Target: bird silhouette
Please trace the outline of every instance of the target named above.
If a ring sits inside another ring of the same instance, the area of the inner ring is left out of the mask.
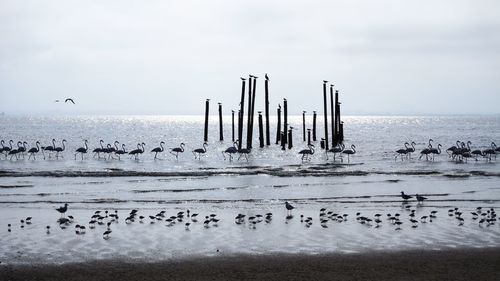
[[[184,148],[185,144],[181,142],[180,147],[178,147],[171,149],[170,153],[176,157],[176,159],[178,159],[178,155],[179,153],[183,153],[184,152]]]
[[[268,82],[269,80],[269,78],[266,72],[265,77],[265,78]]]
[[[74,104],[75,104],[74,100],[71,98],[67,98],[66,100],[65,98],[65,103],[70,102]]]

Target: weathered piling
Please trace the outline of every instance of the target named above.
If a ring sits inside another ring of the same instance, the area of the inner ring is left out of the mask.
[[[255,107],[256,89],[256,81],[258,77],[254,76],[253,77],[253,84],[252,101],[251,112],[250,127],[250,136],[248,141],[247,139],[247,141],[249,145],[246,145],[250,148],[252,148],[253,141],[253,137],[254,119]]]
[[[306,139],[306,133],[305,118],[306,111],[303,111],[302,118],[302,122],[303,136],[303,140],[305,143]]]
[[[314,142],[318,141],[317,140],[316,135],[316,123],[317,115],[316,111],[313,111],[313,122],[312,137]]]
[[[232,110],[232,142],[236,141],[235,140],[235,121],[234,123],[235,119],[234,121],[235,117],[235,112],[236,111]]]
[[[278,104],[277,113],[277,126],[276,143],[274,144],[279,144],[279,143],[281,140],[281,106],[282,105]]]
[[[340,104],[338,100],[338,90],[336,90],[335,93],[335,130],[334,141],[334,145],[338,145],[343,142],[342,141],[340,137]]]
[[[288,144],[288,149],[292,149],[293,147],[293,138],[292,134],[293,128],[290,128],[288,131],[288,136],[287,140]]]
[[[258,113],[258,117],[259,135],[259,142],[260,148],[262,148],[264,147],[264,143],[263,124],[262,112],[260,110]]]
[[[246,147],[249,148],[251,147],[250,142],[251,138],[250,134],[251,130],[251,126],[250,121],[251,123],[252,105],[252,86],[253,75],[249,75],[248,92],[248,101],[247,126],[246,143]]]
[[[245,86],[245,81],[246,79],[241,77],[242,83],[242,90],[241,94],[240,107],[238,119],[238,149],[241,149],[243,133],[243,121],[244,111],[245,91],[246,87]]]
[[[286,133],[282,131],[283,132],[280,132],[281,148],[283,150],[287,149],[286,148],[286,144],[284,136]]]
[[[307,129],[307,142],[309,146],[311,143],[311,129]]]
[[[329,149],[328,144],[328,121],[327,102],[327,97],[326,84],[329,82],[325,80],[323,82],[323,89],[324,107],[324,131],[325,133],[324,140],[325,138],[324,147],[327,151]]]
[[[339,140],[341,144],[344,140],[344,132],[343,127],[344,123],[342,121],[339,126]]]
[[[334,106],[334,100],[333,89],[334,85],[332,83],[330,86],[330,100],[331,116],[331,120],[332,142],[332,147],[335,147],[336,145],[336,129],[335,116],[336,112]]]
[[[207,99],[206,102],[205,111],[205,115],[204,132],[204,142],[208,142],[208,127],[209,109],[209,103],[210,99]]]
[[[265,77],[265,108],[266,128],[266,145],[270,145],[270,133],[269,114],[269,93],[268,86],[269,78],[266,72]]]
[[[288,123],[288,118],[287,101],[285,97],[283,100],[284,106],[283,104],[284,112],[284,119],[283,126],[284,136],[283,134],[285,144],[287,143],[287,139]]]
[[[220,103],[218,103],[219,107],[218,106],[219,120],[219,140],[222,141],[223,141],[223,127],[222,110],[222,104]]]

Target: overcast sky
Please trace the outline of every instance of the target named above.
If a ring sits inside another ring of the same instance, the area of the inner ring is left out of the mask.
[[[322,79],[331,80],[340,92],[345,114],[439,114],[500,113],[500,1],[467,1],[453,0],[435,1],[372,0],[362,1],[272,1],[268,0],[184,1],[78,1],[0,0],[0,111],[8,113],[88,113],[203,114],[205,98],[223,102],[226,113],[238,106],[240,92],[240,76],[256,75],[262,77],[266,72],[270,76],[271,104],[273,109],[283,97],[287,97],[291,113],[322,109]],[[257,110],[263,107],[263,79],[258,79]],[[73,96],[76,106],[53,101]]]

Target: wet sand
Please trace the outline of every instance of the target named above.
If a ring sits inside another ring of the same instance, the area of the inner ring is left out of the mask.
[[[500,280],[500,248],[486,248],[484,249],[465,249],[438,251],[414,251],[376,252],[360,254],[300,255],[247,255],[206,257],[175,260],[153,263],[118,260],[110,260],[86,263],[75,263],[59,265],[0,265],[0,280],[441,280]]]

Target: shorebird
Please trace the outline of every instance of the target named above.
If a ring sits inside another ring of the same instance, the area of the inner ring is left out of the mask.
[[[354,144],[352,146],[351,144],[351,149],[343,150],[342,152],[343,154],[347,154],[348,156],[348,163],[350,160],[350,155],[354,155],[356,152],[355,148],[356,148]]]
[[[195,157],[196,160],[198,158],[200,160],[201,160],[201,156],[206,154],[207,149],[206,151],[206,146],[208,146],[208,145],[205,141],[203,144],[203,148],[199,148],[192,151]]]
[[[61,212],[61,217],[63,217],[63,216],[66,212],[68,208],[68,204],[66,203],[65,202],[64,206],[60,207],[56,209],[60,214]]]
[[[176,157],[176,159],[178,159],[178,155],[179,153],[183,153],[184,152],[184,148],[185,144],[181,142],[180,147],[178,147],[171,149],[170,153]]]
[[[427,199],[427,197],[421,196],[418,194],[416,194],[416,198],[418,202],[422,202]]]
[[[308,144],[309,149],[304,149],[298,152],[302,155],[301,159],[303,162],[305,158],[306,161],[309,160],[309,156],[314,154],[315,150],[314,149],[314,145],[312,144]]]
[[[412,196],[410,196],[403,193],[405,192],[401,191],[401,196],[405,201],[412,198]]]
[[[285,202],[285,206],[287,210],[287,215],[291,215],[292,210],[295,208],[295,207],[290,204],[287,202]]]
[[[158,159],[157,156],[157,154],[162,152],[164,151],[163,144],[165,144],[164,140],[163,142],[162,140],[160,143],[160,146],[155,148],[150,151],[155,153],[154,159]]]

